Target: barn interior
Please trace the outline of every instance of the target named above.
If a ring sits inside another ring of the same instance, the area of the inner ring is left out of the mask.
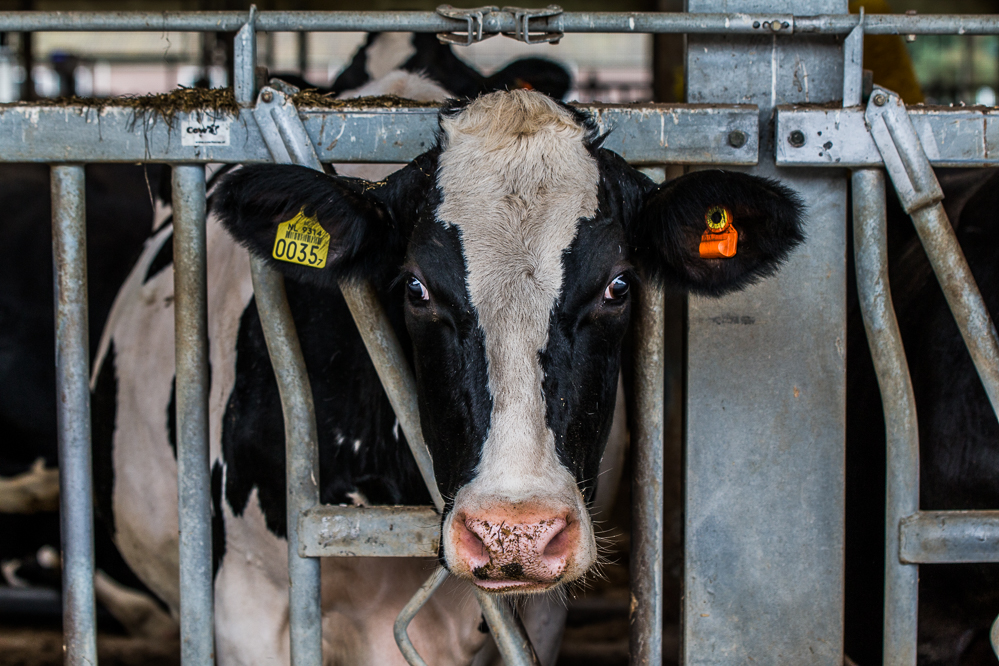
[[[0,103],[28,102],[65,97],[98,98],[166,93],[181,88],[226,88],[232,84],[234,33],[0,32]],[[684,102],[684,37],[679,35],[569,34],[556,45],[532,46],[501,37],[454,50],[459,57],[487,76],[518,57],[539,56],[559,62],[571,73],[573,84],[565,99],[573,102]],[[58,588],[58,521],[53,506],[43,506],[29,516],[0,515],[11,522],[0,542],[0,666],[62,664],[61,599]],[[868,37],[864,66],[873,71],[873,82],[898,91],[910,103],[996,106],[999,93],[999,36],[915,35],[908,37]],[[622,482],[611,518],[603,525],[607,561],[601,575],[568,595],[568,624],[558,666],[614,666],[628,663],[630,485]],[[667,299],[667,349],[674,350],[667,360],[665,529],[663,664],[680,664],[680,608],[682,569],[684,316],[685,298]],[[365,40],[365,33],[257,33],[258,62],[273,76],[292,75],[321,89],[329,86]],[[178,638],[137,634],[100,608],[98,650],[102,665],[180,664]],[[247,11],[249,2],[231,0],[0,0],[0,11]],[[997,11],[992,0],[890,0],[850,0],[850,12],[941,14],[988,14]],[[428,0],[261,0],[255,3],[260,11],[343,10],[434,10],[437,4]],[[684,11],[683,0],[562,0],[565,11]],[[12,478],[28,472],[33,461],[11,448],[21,444],[0,434],[0,477]],[[107,539],[98,540],[98,554],[126,568]],[[668,166],[657,173],[659,179],[683,172]],[[124,583],[142,590],[140,581],[123,573]],[[43,453],[47,467],[55,466],[53,451]],[[479,3],[458,0],[457,7],[472,7]]]

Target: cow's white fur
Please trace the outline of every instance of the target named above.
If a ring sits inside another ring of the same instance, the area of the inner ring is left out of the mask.
[[[371,80],[376,82],[395,70],[399,68],[415,54],[416,50],[412,43],[413,33],[403,32],[382,32],[368,47],[366,53],[366,70]],[[383,91],[375,94],[388,94]]]
[[[457,493],[455,505],[444,526],[446,536],[457,514],[481,511],[499,502],[513,505],[526,502],[555,510],[572,509],[580,523],[580,546],[563,574],[568,581],[584,573],[597,558],[589,515],[573,475],[558,461],[553,432],[547,427],[543,374],[538,354],[547,347],[551,313],[559,297],[563,280],[562,255],[575,238],[580,218],[592,218],[597,208],[598,165],[583,143],[585,131],[569,112],[545,96],[518,90],[481,96],[455,117],[442,119],[443,147],[437,181],[443,196],[436,215],[441,222],[461,230],[469,293],[485,338],[489,388],[493,401],[490,425],[475,478]],[[461,571],[453,539],[445,538],[445,554],[451,567],[470,577],[471,571]]]

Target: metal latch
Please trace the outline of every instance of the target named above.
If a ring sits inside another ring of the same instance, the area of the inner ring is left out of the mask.
[[[467,31],[465,35],[449,32],[437,33],[437,38],[443,43],[466,46],[480,42],[495,35],[497,33],[484,34],[484,24],[485,16],[499,9],[495,6],[488,6],[476,8],[457,8],[450,5],[441,5],[436,8],[436,13],[447,18],[463,20],[467,21]]]
[[[504,35],[518,40],[528,44],[550,43],[557,44],[565,34],[560,30],[535,29],[532,33],[530,23],[531,19],[544,18],[562,15],[563,9],[557,5],[550,5],[542,9],[531,9],[516,7],[504,7],[503,11],[513,14],[515,22],[515,33],[504,33]],[[561,20],[558,25],[561,27]]]

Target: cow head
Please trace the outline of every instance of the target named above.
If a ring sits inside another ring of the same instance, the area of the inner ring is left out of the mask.
[[[697,171],[658,187],[600,144],[593,122],[584,114],[536,92],[498,92],[442,109],[438,146],[379,184],[328,175],[293,166],[251,166],[232,174],[221,186],[212,206],[232,234],[259,256],[271,258],[278,225],[300,214],[316,220],[332,238],[323,268],[273,261],[289,277],[335,290],[340,279],[369,278],[385,284],[395,279],[405,295],[405,321],[412,340],[422,426],[446,506],[442,534],[444,562],[451,572],[496,592],[534,592],[580,577],[596,560],[596,545],[587,507],[612,419],[623,338],[628,328],[635,285],[640,278],[713,296],[738,288],[774,270],[800,240],[801,205],[791,191],[772,181],[724,171]],[[708,218],[724,209],[738,233],[738,251],[732,258],[701,258],[698,247]]]

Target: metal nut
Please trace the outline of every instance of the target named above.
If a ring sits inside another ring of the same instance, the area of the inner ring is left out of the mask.
[[[273,93],[270,91],[264,91],[261,95],[262,102],[269,103],[273,100]]]
[[[803,132],[799,130],[793,130],[788,136],[788,142],[794,147],[802,147],[805,143],[805,136]]]
[[[728,135],[727,139],[730,146],[738,149],[745,145],[747,140],[746,134],[740,130],[732,130]]]
[[[887,97],[881,93],[876,93],[872,99],[873,103],[877,106],[883,106],[887,101]]]

